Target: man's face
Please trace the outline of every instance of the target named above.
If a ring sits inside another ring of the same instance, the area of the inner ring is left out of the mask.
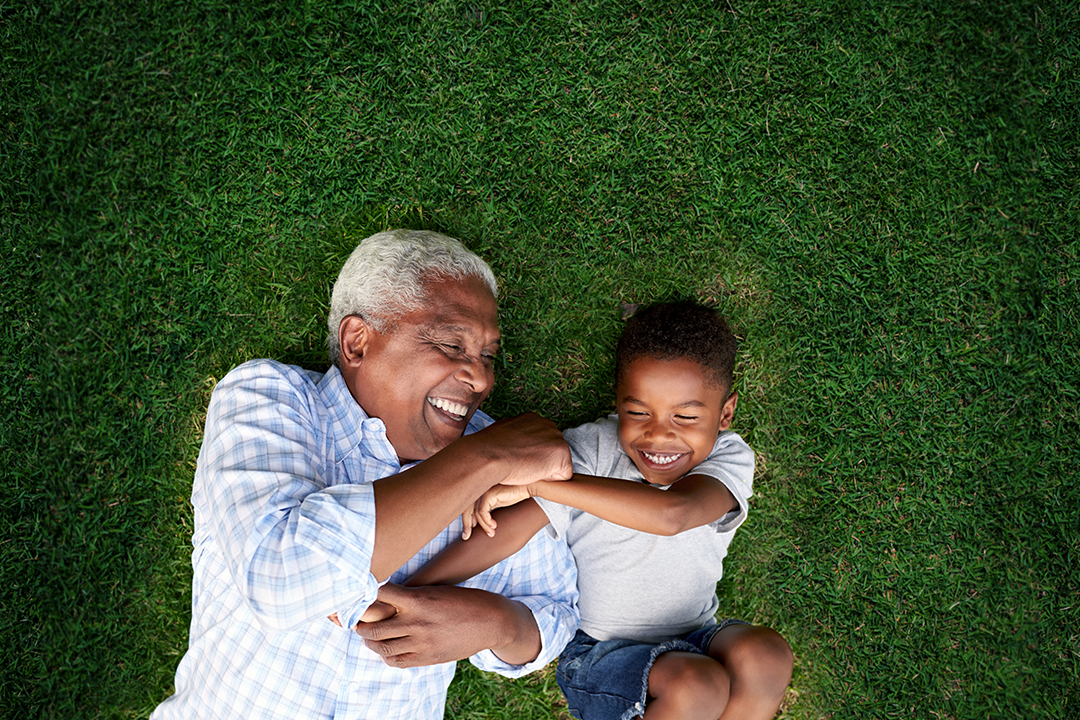
[[[398,317],[386,333],[372,331],[350,390],[369,416],[381,418],[386,425],[388,438],[402,461],[426,459],[462,436],[469,419],[489,394],[494,384],[493,361],[500,344],[496,301],[487,286],[476,277],[463,280],[432,280],[425,285],[430,303],[424,308]]]
[[[725,389],[712,383],[709,371],[697,363],[686,359],[665,360],[643,357],[629,363],[617,387],[618,433],[620,444],[646,479],[652,484],[669,485],[685,475],[709,456],[719,432],[729,428],[737,399],[735,393],[728,397]]]

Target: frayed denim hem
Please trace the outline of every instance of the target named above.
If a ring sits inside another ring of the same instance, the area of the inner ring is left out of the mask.
[[[700,654],[698,648],[691,644],[682,640],[670,640],[652,648],[650,657],[643,672],[640,699],[621,716],[619,720],[632,720],[643,715],[646,706],[648,695],[648,681],[651,670],[658,656],[668,651],[680,651]]]
[[[653,666],[659,655],[671,651],[677,651],[690,652],[696,654],[705,654],[709,644],[719,631],[731,625],[745,625],[750,624],[740,619],[728,618],[719,622],[711,628],[712,631],[702,643],[705,650],[683,640],[674,640],[666,641],[654,647],[643,673],[640,700],[625,711],[619,720],[633,720],[642,716],[646,707],[648,696],[648,680]]]

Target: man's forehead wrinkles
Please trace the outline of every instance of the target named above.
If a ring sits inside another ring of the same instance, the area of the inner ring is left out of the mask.
[[[460,324],[457,318],[444,320],[437,317],[430,322],[419,327],[420,334],[434,336],[456,335],[470,338],[475,337],[479,338],[483,333],[483,328],[478,324]],[[485,344],[501,345],[501,336],[496,332],[494,337]]]

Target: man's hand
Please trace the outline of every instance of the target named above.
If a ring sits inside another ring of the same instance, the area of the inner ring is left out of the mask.
[[[358,622],[365,623],[370,623],[379,621],[393,616],[397,611],[395,607],[389,604],[377,600],[368,607]],[[332,622],[339,627],[343,626],[336,612],[327,617]]]
[[[557,427],[553,422],[533,413],[527,413],[512,418],[501,420],[466,438],[475,443],[481,443],[504,460],[506,475],[500,482],[504,485],[522,485],[543,480],[567,480],[572,476],[573,470],[569,448]]]
[[[463,659],[483,650],[492,648],[498,657],[511,664],[524,664],[536,658],[540,650],[540,636],[531,612],[523,606],[496,594],[474,589],[443,586],[411,588],[386,583],[380,590],[379,599],[397,608],[397,615],[379,622],[358,624],[354,630],[364,639],[367,647],[381,656],[387,665],[400,668],[430,665]]]
[[[468,509],[462,514],[463,527],[462,540],[468,540],[474,528],[478,523],[488,536],[494,537],[497,524],[490,513],[495,509],[516,504],[531,497],[530,486],[522,485],[496,485],[481,496],[476,502],[473,507]]]

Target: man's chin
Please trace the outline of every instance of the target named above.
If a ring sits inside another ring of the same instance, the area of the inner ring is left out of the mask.
[[[432,433],[422,441],[418,438],[414,440],[408,451],[408,455],[414,455],[410,459],[406,459],[402,453],[398,451],[399,460],[403,464],[411,462],[418,462],[429,458],[444,449],[463,436],[460,432],[452,436],[445,436]]]

